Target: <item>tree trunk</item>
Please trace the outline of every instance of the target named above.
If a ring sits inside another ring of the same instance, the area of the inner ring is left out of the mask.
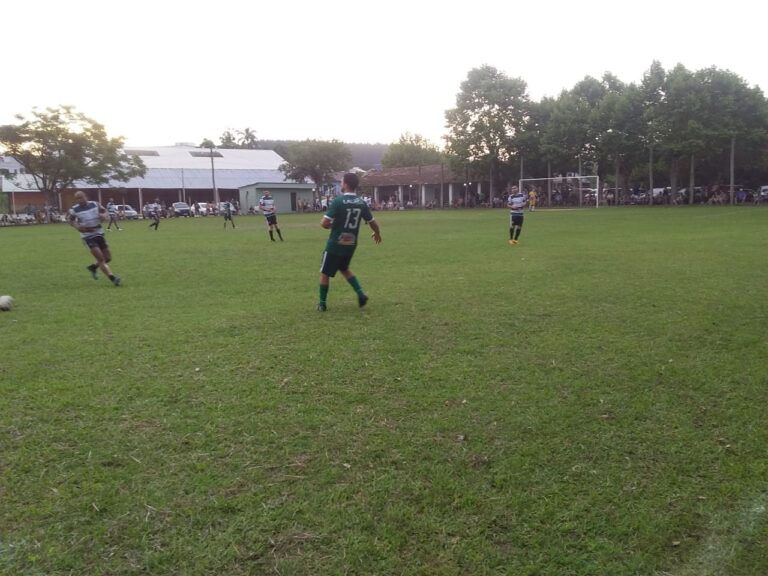
[[[614,204],[617,204],[619,192],[620,170],[620,161],[618,157],[615,159],[615,173],[614,196]]]
[[[547,177],[549,180],[547,181],[548,191],[548,206],[551,207],[552,203],[552,196],[551,165],[551,161],[547,160]]]
[[[695,166],[695,155],[691,153],[690,164],[689,192],[689,205],[693,205],[694,195]]]
[[[733,205],[734,203],[734,191],[735,185],[734,181],[735,163],[735,147],[736,141],[735,136],[731,139],[730,162],[730,204]]]
[[[670,194],[673,195],[677,194],[678,184],[679,160],[680,160],[678,156],[673,156],[670,163]]]
[[[652,198],[654,180],[653,182],[653,144],[651,144],[649,148],[649,193]]]

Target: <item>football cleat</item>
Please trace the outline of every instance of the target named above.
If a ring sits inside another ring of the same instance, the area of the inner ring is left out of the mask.
[[[360,294],[359,296],[358,294],[358,301],[359,307],[363,307],[367,304],[368,298],[368,296],[364,294]]]
[[[121,284],[121,278],[117,276],[116,276],[112,279],[112,283],[116,286],[120,286]]]
[[[326,303],[325,303],[322,302],[317,305],[317,309],[319,312],[323,312],[327,311],[327,308]]]
[[[87,266],[87,268],[91,275],[95,281],[98,277],[97,272],[98,266],[94,264],[90,264],[92,265]]]

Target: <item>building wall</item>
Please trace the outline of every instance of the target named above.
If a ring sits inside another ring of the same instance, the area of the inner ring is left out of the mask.
[[[302,200],[311,206],[313,201],[313,194],[312,189],[306,188],[274,188],[266,186],[254,185],[240,188],[239,199],[242,213],[247,213],[251,207],[258,208],[258,202],[266,190],[269,190],[275,201],[275,205],[278,213],[288,213],[296,211],[292,207],[291,197],[292,193],[296,193],[296,203]]]

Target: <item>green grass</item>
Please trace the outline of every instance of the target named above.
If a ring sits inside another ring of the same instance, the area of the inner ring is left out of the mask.
[[[332,280],[327,314],[316,313],[318,263],[326,237],[317,214],[280,216],[286,242],[269,243],[262,217],[239,217],[236,230],[222,230],[222,219],[164,220],[156,233],[137,221],[108,236],[122,288],[88,277],[89,256],[72,229],[61,225],[0,229],[0,292],[16,297],[16,308],[0,318],[0,575],[126,574],[243,575],[249,574],[598,575],[752,575],[768,573],[768,211],[762,208],[688,208],[529,212],[519,246],[508,246],[505,211],[379,212],[384,242],[377,247],[366,237],[352,265],[371,301],[359,311],[353,292],[340,276]]]

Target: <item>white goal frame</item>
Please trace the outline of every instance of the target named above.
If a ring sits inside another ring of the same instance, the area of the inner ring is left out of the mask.
[[[600,177],[595,175],[583,176],[568,176],[564,177],[560,176],[556,177],[540,178],[523,178],[518,180],[518,190],[523,191],[525,182],[526,183],[542,182],[541,183],[549,182],[557,184],[561,184],[565,181],[576,181],[578,185],[579,202],[579,206],[582,207],[582,190],[585,188],[589,188],[589,186],[582,186],[584,179],[594,180],[595,184],[595,198],[594,205],[596,209],[600,204]]]

